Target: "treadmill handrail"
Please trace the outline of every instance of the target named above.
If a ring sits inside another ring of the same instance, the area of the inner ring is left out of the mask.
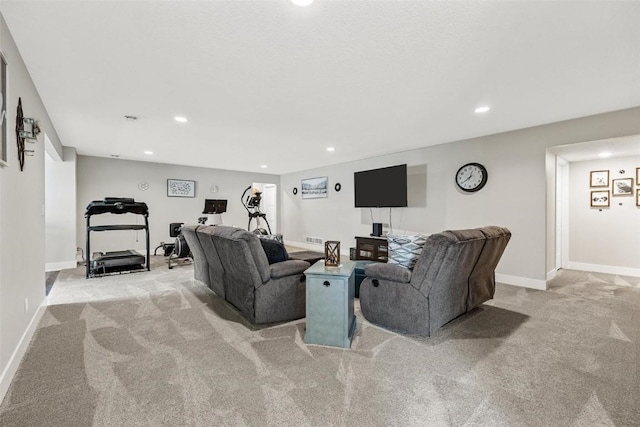
[[[108,225],[92,226],[88,227],[88,231],[101,231],[122,230],[143,230],[147,228],[145,225],[135,224],[123,224],[121,225]]]

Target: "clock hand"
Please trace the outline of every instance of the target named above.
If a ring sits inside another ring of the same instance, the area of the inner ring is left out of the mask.
[[[467,179],[466,179],[460,184],[463,184],[469,180],[473,176],[473,172],[472,172]]]

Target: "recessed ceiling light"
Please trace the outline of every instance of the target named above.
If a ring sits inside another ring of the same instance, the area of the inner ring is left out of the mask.
[[[153,151],[147,150],[143,152],[145,153],[144,154],[148,155],[152,155],[154,154]]]
[[[330,152],[334,152],[335,150],[335,148],[333,147],[328,147],[327,146],[326,151]]]
[[[291,0],[295,5],[303,7],[306,6],[310,5],[313,1],[314,0]]]
[[[611,156],[613,154],[610,152],[602,152],[598,155],[602,158],[607,158]]]
[[[474,110],[476,114],[477,113],[484,113],[489,111],[490,109],[490,107],[488,106],[483,106],[479,107]]]
[[[189,122],[188,121],[188,119],[186,117],[182,116],[177,116],[173,118],[178,122],[183,123]]]
[[[261,165],[261,168],[267,168],[267,165]]]

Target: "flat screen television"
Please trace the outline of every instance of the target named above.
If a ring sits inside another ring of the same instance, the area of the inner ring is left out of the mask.
[[[354,173],[355,207],[407,207],[407,164],[393,166],[371,170],[362,171]]]
[[[205,203],[204,207],[203,214],[220,214],[226,212],[227,208],[227,199],[205,199]]]

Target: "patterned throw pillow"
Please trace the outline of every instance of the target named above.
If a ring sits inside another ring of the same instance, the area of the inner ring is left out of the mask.
[[[413,269],[422,250],[426,242],[427,237],[423,235],[395,235],[387,234],[388,246],[388,263],[392,264],[396,264],[409,269]]]
[[[270,234],[266,235],[258,234],[257,235],[260,239],[269,240],[273,240],[281,243],[285,243],[283,241],[283,235],[281,234]]]

